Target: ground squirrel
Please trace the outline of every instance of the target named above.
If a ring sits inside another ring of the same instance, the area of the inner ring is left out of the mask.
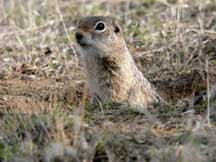
[[[122,30],[120,27],[112,17],[98,16],[92,16],[83,18],[79,21],[77,31],[75,34],[76,41],[83,60],[84,66],[86,73],[91,96],[92,96],[93,100],[96,98],[103,102],[107,102],[111,101],[115,103],[127,103],[131,106],[141,108],[141,109],[146,108],[154,103],[158,103],[162,100],[161,98],[141,72],[137,67],[126,45]]]

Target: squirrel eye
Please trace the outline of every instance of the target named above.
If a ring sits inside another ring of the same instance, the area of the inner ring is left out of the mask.
[[[99,32],[103,32],[105,29],[105,24],[102,22],[98,22],[95,27],[95,30]]]

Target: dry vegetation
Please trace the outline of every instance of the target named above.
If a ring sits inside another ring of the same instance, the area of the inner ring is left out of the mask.
[[[216,80],[216,0],[130,0],[126,1],[114,0],[107,1],[81,0],[0,0],[0,161],[11,162],[129,162],[216,162],[216,131],[215,127],[216,115],[216,102],[207,98],[195,105],[191,104],[194,97],[210,91]],[[77,19],[86,15],[112,15],[122,24],[128,45],[139,67],[147,78],[153,83],[170,104],[166,106],[156,105],[143,115],[126,107],[109,103],[96,107],[88,103],[88,95],[85,86],[85,80],[79,60],[79,55],[73,45],[74,39],[74,31]]]

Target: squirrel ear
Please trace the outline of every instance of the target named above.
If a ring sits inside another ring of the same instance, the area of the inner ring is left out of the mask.
[[[114,31],[115,33],[119,33],[121,29],[121,27],[114,21],[113,23],[114,27]]]
[[[120,28],[117,26],[115,26],[114,31],[116,33],[120,32]]]

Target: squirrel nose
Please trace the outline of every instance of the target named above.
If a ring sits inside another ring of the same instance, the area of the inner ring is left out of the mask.
[[[81,32],[77,32],[76,31],[75,36],[78,41],[82,39],[83,38],[83,34],[79,33]]]

